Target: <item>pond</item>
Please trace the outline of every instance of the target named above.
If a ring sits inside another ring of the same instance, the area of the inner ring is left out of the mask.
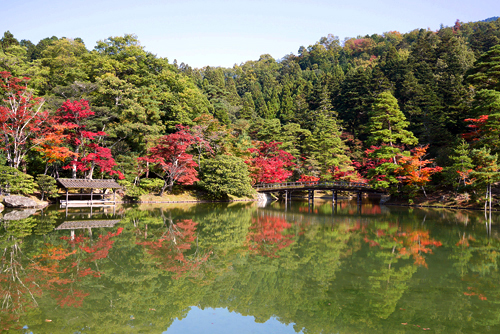
[[[500,333],[500,275],[498,269],[500,250],[499,217],[494,213],[490,227],[482,212],[384,206],[369,202],[357,207],[356,202],[341,201],[335,206],[330,202],[309,203],[297,201],[290,204],[273,203],[261,208],[257,203],[144,205],[107,208],[62,209],[51,207],[19,220],[12,220],[13,215],[5,211],[0,230],[1,271],[0,276],[0,330],[16,333],[341,333],[411,333],[425,331],[440,333]]]

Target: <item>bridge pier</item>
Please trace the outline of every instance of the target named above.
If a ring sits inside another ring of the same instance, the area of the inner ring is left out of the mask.
[[[336,204],[338,199],[338,195],[336,190],[333,190],[332,199],[332,203],[335,204]]]
[[[309,201],[313,202],[314,200],[314,190],[310,189],[308,191],[308,201]]]
[[[362,193],[363,192],[359,191],[357,193],[357,204],[360,205],[361,205],[362,201]]]

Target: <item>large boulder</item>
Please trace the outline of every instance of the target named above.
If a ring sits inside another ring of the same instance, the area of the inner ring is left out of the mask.
[[[35,209],[27,209],[25,210],[15,210],[4,214],[3,219],[6,220],[21,220],[27,218],[32,215],[36,213],[37,210]]]
[[[21,196],[11,195],[12,196],[7,196],[3,198],[3,203],[6,207],[15,208],[31,208],[36,207],[38,206],[37,202],[32,199],[25,197]]]

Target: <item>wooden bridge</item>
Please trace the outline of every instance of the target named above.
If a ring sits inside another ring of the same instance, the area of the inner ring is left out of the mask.
[[[333,191],[332,199],[335,203],[337,200],[337,194],[339,191],[356,193],[357,195],[358,202],[361,202],[362,194],[365,193],[376,193],[383,194],[384,192],[373,188],[373,187],[365,183],[358,182],[336,181],[307,181],[303,182],[296,182],[274,183],[258,184],[254,185],[254,189],[258,192],[263,193],[277,193],[285,198],[285,200],[290,200],[292,191],[308,191],[308,200],[314,200],[314,191],[319,190],[326,190]]]

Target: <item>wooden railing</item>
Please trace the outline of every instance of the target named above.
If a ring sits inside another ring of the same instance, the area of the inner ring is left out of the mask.
[[[257,184],[253,186],[257,191],[262,190],[298,189],[305,188],[336,188],[347,189],[345,188],[354,189],[373,189],[371,186],[365,183],[358,182],[336,181],[306,181],[304,182],[294,182]]]
[[[60,207],[77,207],[86,206],[90,207],[95,206],[115,206],[117,202],[111,199],[110,200],[106,199],[97,199],[95,200],[67,200],[69,201],[64,200],[60,200]]]

